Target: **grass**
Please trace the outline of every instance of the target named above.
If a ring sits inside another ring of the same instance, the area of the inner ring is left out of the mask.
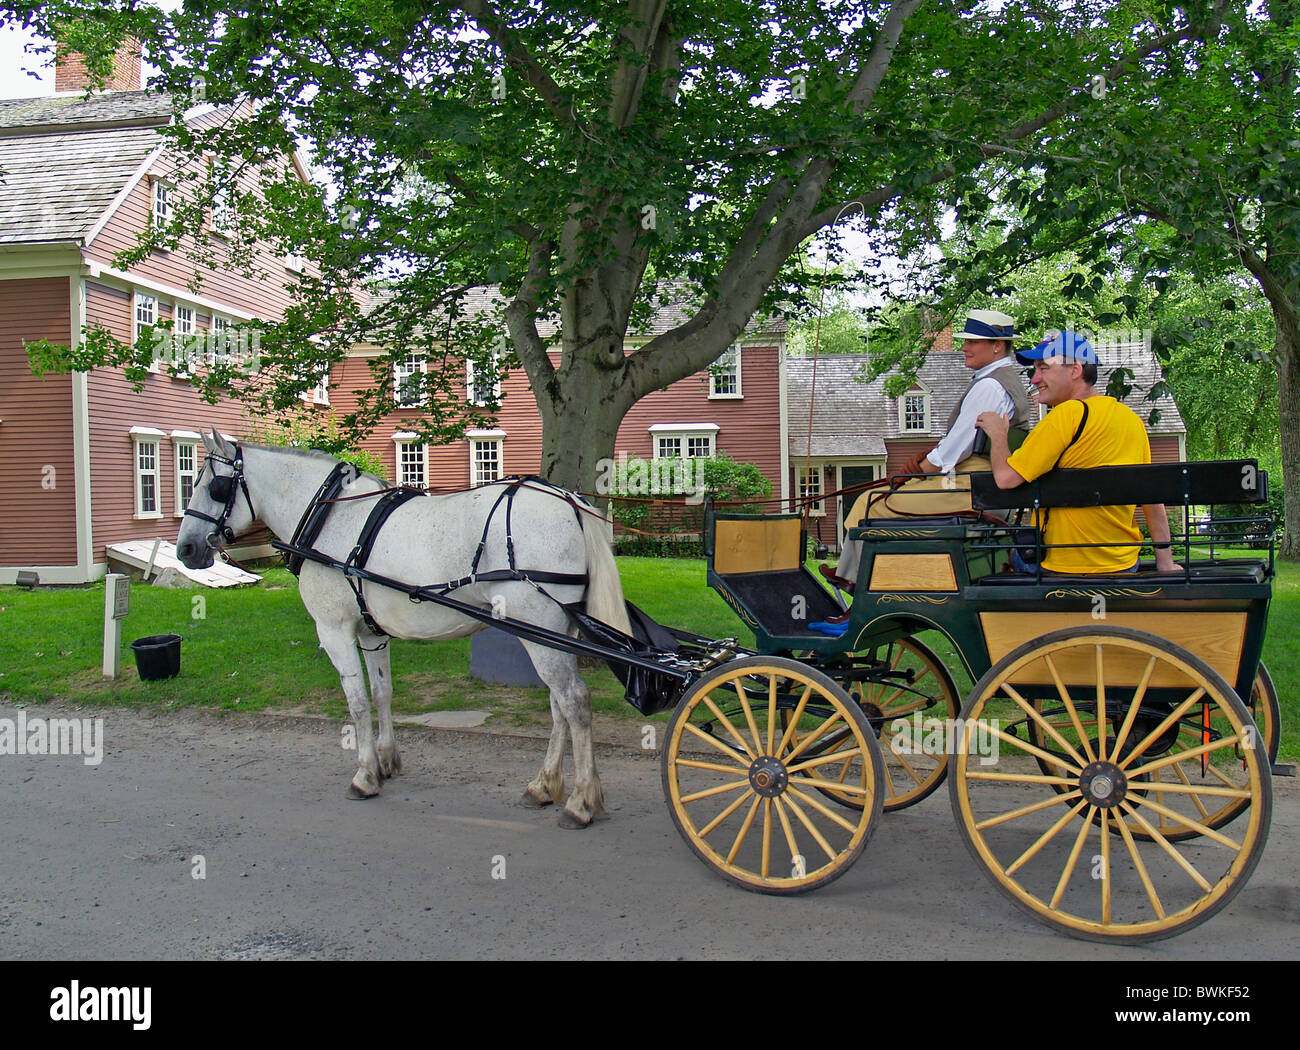
[[[63,699],[86,703],[161,709],[192,707],[238,710],[271,709],[345,717],[346,709],[336,673],[317,644],[314,626],[298,598],[295,579],[284,569],[267,569],[261,586],[228,590],[169,590],[136,584],[132,589],[130,618],[123,625],[122,676],[111,682],[100,675],[104,585],[30,590],[0,586],[0,634],[7,640],[0,654],[0,700],[21,704]],[[498,724],[526,726],[549,724],[549,706],[544,689],[510,689],[484,683],[468,675],[470,641],[464,639],[436,644],[392,640],[396,712],[409,713],[470,708],[494,709]],[[742,646],[753,646],[753,638],[723,601],[706,586],[702,560],[619,558],[626,596],[660,622],[711,637],[737,636]],[[1282,757],[1295,761],[1300,750],[1300,564],[1278,562],[1265,658],[1282,703]],[[169,632],[183,635],[181,676],[160,683],[139,680],[128,644],[132,638]],[[623,701],[622,687],[604,665],[592,663],[582,672],[592,689],[594,709],[606,715],[645,720]],[[963,692],[971,686],[949,645],[933,633],[924,638],[949,666]]]

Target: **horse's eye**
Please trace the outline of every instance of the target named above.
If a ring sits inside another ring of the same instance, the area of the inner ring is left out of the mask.
[[[212,479],[209,486],[209,492],[213,499],[222,503],[228,501],[233,491],[234,478],[230,476],[217,476]]]

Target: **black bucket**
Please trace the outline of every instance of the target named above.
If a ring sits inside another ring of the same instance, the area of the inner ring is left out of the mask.
[[[134,653],[140,679],[154,681],[175,677],[180,673],[180,658],[181,636],[172,634],[143,637],[132,642],[130,646]]]

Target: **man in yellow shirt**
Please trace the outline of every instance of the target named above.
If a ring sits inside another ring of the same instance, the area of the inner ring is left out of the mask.
[[[989,435],[992,470],[998,487],[1008,489],[1036,479],[1056,467],[1078,468],[1151,463],[1149,440],[1142,422],[1129,407],[1096,391],[1097,357],[1087,339],[1072,332],[1060,332],[1015,357],[1023,364],[1034,366],[1035,401],[1053,408],[1014,453],[1008,451],[1008,418],[993,412],[982,413],[975,423]],[[1041,566],[1047,572],[1077,574],[1128,572],[1135,568],[1142,538],[1135,521],[1134,505],[1051,509],[1047,516],[1044,544],[1093,544],[1088,547],[1060,547],[1046,551]],[[1168,518],[1164,504],[1142,506],[1156,553],[1156,571],[1175,572],[1178,568],[1172,558]]]

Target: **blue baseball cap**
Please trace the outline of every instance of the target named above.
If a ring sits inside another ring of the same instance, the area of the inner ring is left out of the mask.
[[[1061,331],[1050,335],[1031,349],[1014,354],[1021,364],[1030,365],[1039,360],[1056,358],[1071,363],[1086,363],[1099,364],[1097,356],[1087,338],[1077,333],[1069,331]]]

